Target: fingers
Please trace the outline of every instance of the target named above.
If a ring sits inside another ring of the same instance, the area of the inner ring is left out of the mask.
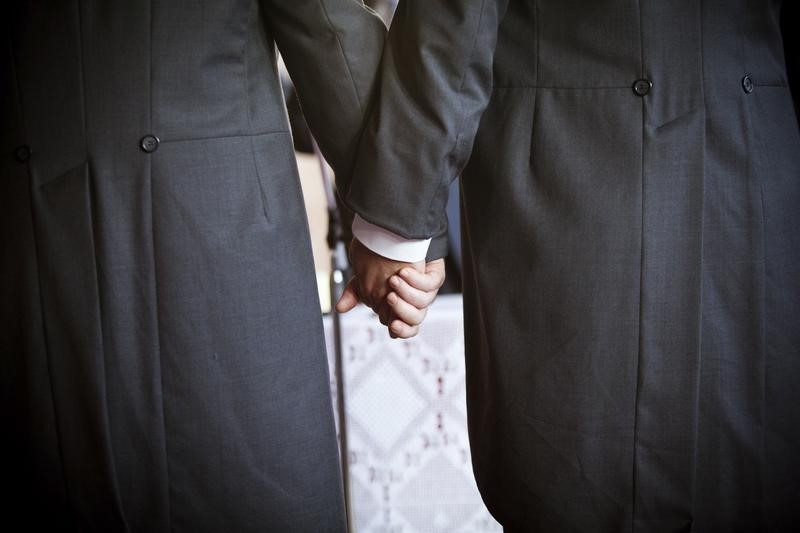
[[[389,324],[389,332],[393,337],[406,339],[416,336],[419,332],[419,327],[427,313],[427,307],[432,303],[444,281],[445,277],[444,259],[438,259],[427,264],[424,273],[412,268],[404,268],[396,275],[390,278],[389,283],[395,292],[388,294],[386,300],[387,304],[391,307],[391,320]]]
[[[390,321],[393,317],[391,307],[384,300],[381,304],[376,311],[380,322],[383,326],[388,326]]]
[[[413,268],[402,268],[399,273],[400,277],[413,287],[424,292],[437,291],[441,287],[445,278],[444,259],[438,259],[427,263],[425,273],[419,272]]]
[[[435,299],[436,295],[436,291],[426,292],[413,287],[400,276],[392,276],[389,281],[390,285],[399,297],[418,309],[423,309],[429,306]]]
[[[420,309],[398,297],[397,293],[391,292],[376,310],[382,324],[388,326],[389,333],[392,338],[399,338],[406,339],[416,336],[419,332],[419,326],[426,316],[427,308]],[[359,302],[357,283],[354,277],[349,281],[336,305],[337,312],[345,313],[353,309]]]
[[[421,328],[417,325],[413,326],[409,325],[398,319],[391,322],[389,326],[389,331],[393,338],[398,338],[407,339],[416,336]]]
[[[357,294],[362,302],[379,314],[379,308],[390,290],[387,282],[389,277],[404,267],[424,269],[424,263],[409,263],[392,260],[375,253],[361,243],[356,239],[352,239],[349,249],[349,254],[353,265],[354,275],[357,281]]]
[[[360,300],[357,291],[355,278],[352,278],[347,284],[342,295],[336,305],[336,311],[340,313],[346,313],[356,307]]]
[[[360,302],[371,308],[377,313],[381,323],[388,326],[390,336],[401,338],[414,337],[419,331],[419,325],[425,318],[428,306],[432,303],[444,280],[444,260],[428,262],[407,263],[388,259],[373,252],[355,239],[350,244],[349,253],[354,269],[354,279],[349,282],[336,307],[339,312],[347,312]]]
[[[386,301],[391,310],[392,315],[409,326],[417,326],[423,322],[427,312],[427,308],[420,309],[400,298],[396,293],[392,292],[387,296]]]
[[[391,306],[385,301],[379,308],[377,312],[380,322],[387,327],[390,338],[394,339],[401,338],[405,339],[415,336],[419,330],[418,326],[406,324],[395,316]],[[396,295],[393,294],[396,300]]]

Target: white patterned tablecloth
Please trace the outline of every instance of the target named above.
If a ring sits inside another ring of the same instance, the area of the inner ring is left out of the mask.
[[[430,310],[419,337],[408,340],[393,340],[369,309],[362,306],[342,317],[344,356],[345,393],[349,444],[349,466],[355,533],[478,533],[503,531],[483,505],[474,480],[467,437],[462,309],[460,295],[440,296]],[[332,319],[326,315],[325,326],[330,366],[333,373]],[[332,377],[331,383],[335,394],[335,381]]]

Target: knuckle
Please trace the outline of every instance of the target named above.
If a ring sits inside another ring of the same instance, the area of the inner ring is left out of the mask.
[[[417,316],[412,315],[408,315],[408,316],[403,317],[403,321],[410,326],[413,327],[419,324],[419,321]]]
[[[425,317],[425,313],[423,312],[417,312],[414,317],[413,324],[412,323],[413,326],[418,327],[423,321]]]

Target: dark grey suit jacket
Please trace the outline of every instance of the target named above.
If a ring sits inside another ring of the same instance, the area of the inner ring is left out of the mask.
[[[276,44],[296,84],[310,126],[340,177],[348,172],[385,39],[385,26],[356,0],[69,1],[52,2],[7,1],[2,8],[0,202],[0,409],[3,423],[2,478],[12,497],[2,499],[2,515],[35,530],[126,531],[342,531],[344,526],[339,467],[320,314],[304,210],[276,64]]]
[[[348,202],[366,219],[410,238],[428,237],[441,227],[448,182],[461,173],[469,419],[476,478],[489,508],[509,530],[531,532],[788,531],[800,521],[800,137],[789,88],[780,27],[782,1],[614,0],[403,0],[395,16],[383,62],[380,98],[361,147]]]

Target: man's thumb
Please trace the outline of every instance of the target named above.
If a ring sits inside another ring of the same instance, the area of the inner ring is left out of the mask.
[[[355,286],[355,278],[352,278],[348,283],[345,288],[342,295],[336,304],[335,308],[338,313],[346,313],[354,308],[360,302]]]

